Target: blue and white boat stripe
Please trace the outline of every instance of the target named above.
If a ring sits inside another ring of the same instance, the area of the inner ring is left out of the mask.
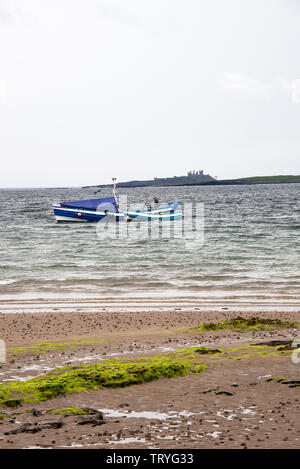
[[[114,213],[105,211],[101,212],[90,210],[62,207],[61,205],[53,204],[54,214],[58,222],[69,222],[74,221],[78,222],[97,221],[101,220],[107,216],[113,216],[118,221],[124,218],[149,220],[154,219],[164,220],[165,219],[174,220],[182,218],[182,213],[175,211],[179,204],[180,203],[175,203],[166,208],[159,208],[155,210],[143,211],[126,211]]]

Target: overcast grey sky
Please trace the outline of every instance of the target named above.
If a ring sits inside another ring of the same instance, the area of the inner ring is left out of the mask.
[[[1,158],[0,187],[69,186],[108,183],[113,175],[121,180],[185,174],[189,169],[201,169],[220,178],[275,174],[300,174],[300,26],[300,0],[0,0],[0,154]]]

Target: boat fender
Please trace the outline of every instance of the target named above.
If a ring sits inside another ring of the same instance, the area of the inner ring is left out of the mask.
[[[83,216],[82,215],[79,211],[78,216],[79,217]]]

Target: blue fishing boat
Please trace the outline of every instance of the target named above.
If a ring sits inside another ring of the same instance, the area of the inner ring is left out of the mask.
[[[113,197],[100,198],[96,199],[88,199],[73,201],[62,202],[57,204],[53,204],[54,214],[57,222],[97,222],[107,217],[111,217],[117,221],[124,220],[128,222],[136,219],[137,221],[148,220],[153,220],[157,219],[162,220],[174,220],[182,218],[182,213],[178,209],[181,203],[179,202],[158,204],[160,203],[155,203],[153,207],[151,206],[142,210],[126,210],[120,211],[118,204],[116,190],[116,179],[113,177]]]
[[[98,221],[106,217],[108,213],[114,215],[118,220],[121,215],[118,210],[118,207],[113,196],[108,198],[81,200],[69,202],[63,202],[59,204],[53,204],[54,214],[57,222],[71,222],[76,221],[81,222],[94,221]]]

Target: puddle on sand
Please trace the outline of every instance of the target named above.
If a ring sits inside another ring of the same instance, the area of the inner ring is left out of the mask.
[[[100,411],[106,416],[109,417],[118,417],[137,418],[154,419],[165,420],[169,418],[175,417],[175,415],[171,415],[167,413],[156,412],[148,411],[139,412],[131,411],[132,412],[126,411],[122,411],[110,409],[97,409]]]
[[[217,416],[228,420],[233,420],[234,417],[236,417],[236,414],[233,413],[228,415],[224,415],[221,411],[218,411],[217,414]]]
[[[163,420],[172,419],[180,417],[188,417],[192,415],[197,415],[202,414],[205,412],[193,413],[185,411],[179,412],[172,411],[168,413],[148,411],[137,412],[135,411],[122,411],[111,409],[103,408],[105,409],[97,409],[100,411],[107,417],[114,417],[112,418],[120,417],[135,418],[139,418]]]
[[[60,445],[59,448],[83,448],[101,446],[109,444],[118,444],[139,443],[145,443],[145,439],[141,438],[143,439],[132,438],[128,437],[130,438],[123,438],[125,439],[107,441],[96,443],[84,443],[86,444],[79,443],[75,443],[75,442],[70,445]],[[38,447],[33,447],[32,449],[36,448],[40,448]],[[30,448],[26,448],[26,449],[30,449],[31,447]],[[51,449],[53,448],[48,448]]]
[[[62,368],[62,366],[58,366],[58,365],[52,367],[45,365],[28,365],[18,369],[12,369],[2,374],[11,375],[9,376],[11,377],[2,379],[1,382],[20,381],[26,381],[33,378],[44,375],[46,373],[55,369]],[[40,371],[42,372],[34,375],[31,375],[21,376],[19,375],[13,375],[11,374],[15,372],[23,374],[31,371]]]
[[[145,443],[145,439],[143,438],[137,439],[139,438],[133,438],[127,437],[129,438],[126,438],[118,440],[113,440],[109,441],[109,444],[120,444],[137,443]]]
[[[96,360],[100,360],[100,361],[104,360],[104,358],[98,355],[92,355],[90,356],[81,357],[77,357],[70,359],[68,359],[65,363],[65,364],[77,362],[89,361]]]
[[[222,433],[223,432],[219,432],[215,431],[216,432],[210,433],[205,434],[208,436],[212,436],[214,438],[218,438]]]
[[[48,450],[49,449],[54,449],[51,447],[44,447],[40,446],[36,445],[38,446],[29,446],[22,449],[44,449]]]
[[[249,408],[245,408],[242,406],[240,406],[241,411],[240,412],[241,414],[248,415],[255,415],[256,413],[256,412],[252,410],[252,409],[256,407],[257,406],[250,406]]]

